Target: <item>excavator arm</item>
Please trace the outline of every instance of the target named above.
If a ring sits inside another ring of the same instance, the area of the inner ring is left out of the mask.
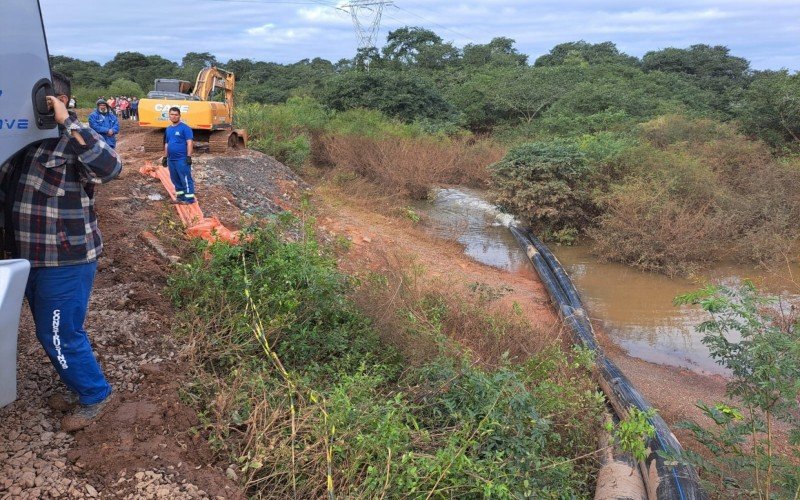
[[[201,70],[198,75],[196,81],[192,94],[204,101],[208,101],[212,93],[216,89],[220,89],[224,90],[224,101],[227,105],[229,117],[229,122],[232,122],[234,104],[233,99],[233,95],[235,84],[235,78],[234,74],[216,67],[208,67]]]

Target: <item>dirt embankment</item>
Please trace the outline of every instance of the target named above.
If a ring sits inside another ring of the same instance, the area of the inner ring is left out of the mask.
[[[145,160],[157,161],[158,155],[144,154],[139,129],[125,121],[118,148],[126,167],[120,179],[98,189],[97,205],[107,248],[100,261],[87,325],[97,353],[119,396],[116,404],[101,421],[72,436],[59,431],[60,414],[47,408],[46,397],[58,390],[57,377],[36,340],[29,313],[23,308],[19,353],[19,401],[0,410],[0,498],[96,497],[131,498],[244,498],[234,464],[216,461],[204,437],[203,429],[194,411],[180,400],[180,387],[188,382],[187,367],[181,363],[181,347],[170,334],[172,311],[165,290],[169,266],[138,237],[144,231],[157,231],[177,220],[158,182],[137,172]],[[558,320],[549,304],[545,290],[533,273],[510,274],[475,262],[466,257],[456,244],[436,239],[409,223],[381,213],[381,207],[355,204],[322,193],[317,202],[320,232],[332,238],[345,237],[353,244],[342,264],[348,270],[379,269],[388,253],[399,251],[416,256],[429,275],[455,287],[479,283],[506,290],[503,301],[518,304],[537,329],[559,335]],[[237,228],[244,213],[264,216],[296,205],[307,186],[282,164],[256,152],[229,155],[196,154],[194,169],[199,200],[206,215],[216,215],[227,227]],[[692,404],[699,399],[714,401],[724,392],[724,380],[634,360],[604,341],[613,358],[670,423],[698,415]],[[171,253],[179,254],[186,241],[162,239]]]

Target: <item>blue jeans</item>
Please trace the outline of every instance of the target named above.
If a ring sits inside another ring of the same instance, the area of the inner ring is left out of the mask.
[[[175,188],[177,199],[187,201],[194,201],[195,195],[195,187],[191,172],[191,166],[187,165],[185,157],[176,159],[168,158],[168,166],[171,180]]]
[[[65,385],[78,395],[81,404],[93,404],[105,400],[112,391],[93,353],[87,333],[84,329],[84,323],[97,266],[96,262],[83,264],[55,267],[37,267],[31,269],[25,293],[35,322],[37,337]]]

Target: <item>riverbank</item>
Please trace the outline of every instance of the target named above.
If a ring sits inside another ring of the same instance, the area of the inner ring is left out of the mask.
[[[409,220],[385,215],[389,210],[379,209],[342,196],[334,190],[320,190],[319,193],[329,208],[322,212],[320,220],[323,227],[347,236],[353,243],[353,249],[341,263],[346,268],[355,272],[364,269],[378,269],[386,259],[385,255],[398,249],[415,256],[431,278],[457,284],[484,283],[490,287],[507,291],[500,300],[506,307],[514,307],[515,302],[523,316],[534,325],[557,332],[563,339],[565,345],[571,344],[570,334],[561,328],[560,322],[551,305],[547,293],[531,266],[521,266],[511,272],[478,262],[466,255],[461,243],[444,240],[432,234],[424,223],[416,224]],[[719,375],[705,375],[683,368],[653,363],[631,356],[613,342],[599,321],[594,320],[594,325],[601,344],[613,361],[618,364],[635,385],[655,406],[670,426],[688,418],[700,420],[703,414],[693,405],[700,400],[715,401],[724,399],[726,379]],[[534,345],[542,339],[533,337],[522,342]],[[677,430],[679,437],[687,438],[688,434]]]

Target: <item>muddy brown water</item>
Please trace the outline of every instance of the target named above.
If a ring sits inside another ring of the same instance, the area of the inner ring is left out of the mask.
[[[761,288],[786,298],[800,299],[798,286],[791,281],[793,276],[800,278],[800,265],[772,272],[741,265],[724,264],[716,266],[690,278],[671,278],[658,274],[640,271],[621,264],[602,262],[591,254],[589,246],[562,247],[551,245],[553,251],[571,277],[593,319],[600,323],[612,340],[630,355],[655,363],[686,368],[701,373],[725,374],[725,370],[714,362],[695,327],[709,317],[698,308],[672,305],[676,296],[699,289],[705,282],[735,286],[743,278],[751,279]],[[424,224],[434,235],[459,242],[464,246],[465,253],[476,261],[512,272],[532,265],[508,229],[514,218],[485,201],[481,192],[459,188],[437,190],[432,199],[413,207],[425,214]]]

